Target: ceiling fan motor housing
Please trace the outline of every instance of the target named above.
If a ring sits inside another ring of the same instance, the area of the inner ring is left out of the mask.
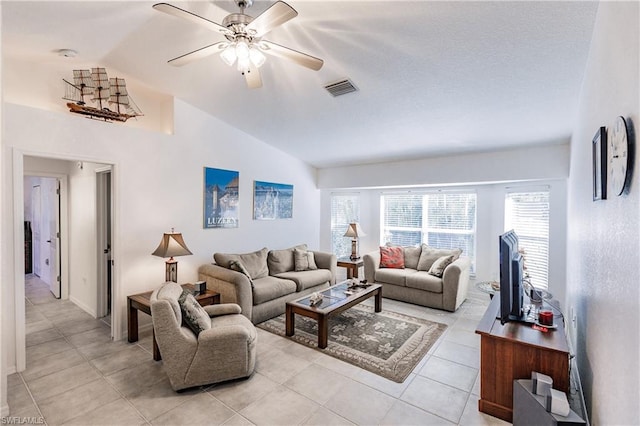
[[[225,17],[222,23],[223,26],[228,28],[234,33],[233,35],[229,34],[224,36],[229,40],[232,41],[238,36],[242,36],[251,37],[255,35],[255,30],[253,35],[251,32],[247,32],[246,27],[254,18],[248,15],[240,13],[234,13]]]

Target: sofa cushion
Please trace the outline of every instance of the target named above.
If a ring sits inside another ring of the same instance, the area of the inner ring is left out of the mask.
[[[380,268],[385,268],[404,269],[404,252],[402,247],[392,246],[380,246]]]
[[[253,305],[258,305],[271,300],[296,292],[296,284],[294,281],[272,276],[268,276],[254,280],[253,299]]]
[[[433,263],[428,272],[429,274],[439,278],[442,278],[444,271],[453,261],[454,255],[449,255],[447,256],[443,256],[439,258]]]
[[[306,243],[289,248],[280,250],[273,250],[269,251],[267,259],[268,270],[270,275],[276,275],[284,272],[293,271],[295,268],[294,253],[294,249],[308,250]]]
[[[183,323],[187,325],[197,336],[203,331],[211,328],[211,319],[206,311],[198,302],[190,291],[184,290],[178,300],[181,310]]]
[[[241,273],[245,275],[249,280],[252,287],[253,289],[254,285],[253,280],[250,274],[244,266],[241,261],[237,260],[233,260],[229,262],[229,268],[233,270]]]
[[[402,269],[384,268],[380,268],[375,273],[375,282],[392,284],[400,286],[406,286],[406,277],[410,276],[416,273],[418,271],[411,269]]]
[[[331,271],[324,269],[313,270],[294,272],[287,272],[277,275],[278,278],[290,280],[296,283],[296,291],[300,291],[326,283],[331,281]]]
[[[403,247],[404,255],[404,262],[405,268],[417,269],[418,264],[422,248],[421,246],[409,246]]]
[[[311,251],[294,248],[294,257],[295,271],[300,271],[317,270],[318,268],[315,262],[314,253]]]
[[[443,256],[454,255],[454,261],[459,257],[462,252],[462,249],[438,249],[430,247],[423,243],[421,253],[417,269],[421,271],[428,271],[436,260]]]
[[[214,253],[214,259],[217,264],[230,270],[230,262],[233,260],[240,261],[245,267],[253,280],[268,276],[269,272],[267,265],[267,258],[268,250],[266,247],[254,252],[242,254],[234,254]]]
[[[443,293],[443,283],[442,279],[434,276],[425,271],[418,271],[414,274],[408,275],[406,279],[406,287],[437,293]]]

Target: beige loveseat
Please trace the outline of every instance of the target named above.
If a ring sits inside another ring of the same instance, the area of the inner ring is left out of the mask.
[[[466,298],[469,284],[470,266],[470,259],[466,257],[459,257],[446,267],[441,278],[428,273],[435,262],[442,257],[457,253],[449,250],[434,249],[424,244],[418,247],[403,247],[404,257],[404,268],[380,268],[381,255],[379,251],[368,253],[363,256],[365,279],[371,283],[380,283],[383,287],[382,291],[383,297],[434,308],[455,312]]]
[[[256,324],[285,313],[286,302],[326,288],[336,282],[336,256],[330,253],[307,250],[306,244],[286,249],[269,251],[266,247],[253,253],[237,254],[214,253],[215,264],[201,265],[198,270],[199,279],[205,281],[208,289],[220,293],[222,303],[237,303],[241,307],[243,315]],[[310,255],[317,269],[307,267]],[[231,268],[238,268],[238,262],[244,267],[242,272]],[[306,254],[306,262],[300,261]]]

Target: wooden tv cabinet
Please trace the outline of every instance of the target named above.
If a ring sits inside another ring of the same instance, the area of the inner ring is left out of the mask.
[[[513,407],[513,381],[517,379],[530,379],[532,370],[550,376],[553,380],[553,388],[565,392],[569,391],[570,378],[569,363],[569,350],[562,319],[556,317],[553,321],[559,321],[558,328],[547,332],[538,331],[527,324],[512,322],[501,325],[500,320],[496,318],[500,310],[500,297],[493,297],[475,332],[481,336],[480,387],[479,411],[512,423]],[[530,302],[525,295],[525,304]]]

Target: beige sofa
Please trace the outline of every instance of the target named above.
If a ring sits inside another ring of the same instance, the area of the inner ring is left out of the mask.
[[[199,279],[205,281],[208,289],[220,293],[222,303],[236,303],[241,307],[243,315],[256,324],[285,313],[286,302],[326,288],[336,282],[336,256],[330,253],[307,250],[306,244],[286,249],[269,251],[266,247],[253,253],[237,254],[214,253],[215,264],[201,265],[198,270]],[[312,253],[313,260],[317,269],[308,269],[300,268],[300,262],[296,263],[296,254]],[[244,273],[230,268],[238,266],[233,262],[240,262],[244,267]]]
[[[468,290],[471,263],[469,257],[459,257],[445,268],[441,278],[430,274],[429,270],[435,261],[441,257],[454,253],[454,251],[434,249],[424,244],[419,247],[403,247],[405,268],[380,268],[381,251],[368,253],[363,256],[365,279],[371,283],[379,283],[383,285],[383,297],[434,308],[455,312],[466,298]]]

